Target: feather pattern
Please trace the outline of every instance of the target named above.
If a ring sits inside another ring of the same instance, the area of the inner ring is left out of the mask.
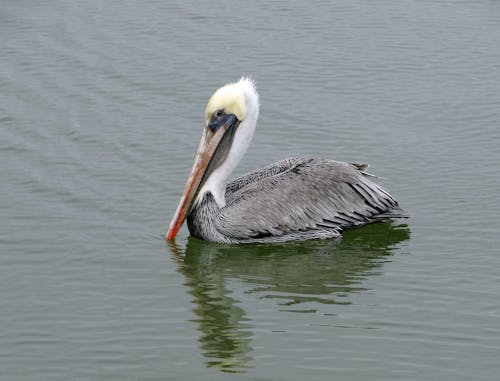
[[[201,201],[188,213],[188,227],[192,235],[209,241],[234,243],[255,242],[282,242],[292,240],[323,239],[340,237],[342,230],[390,218],[407,217],[407,213],[401,209],[395,199],[379,185],[372,181],[373,176],[365,172],[367,164],[352,164],[326,159],[290,157],[262,169],[234,179],[226,187],[226,204],[222,209],[218,206],[210,192],[206,193]]]

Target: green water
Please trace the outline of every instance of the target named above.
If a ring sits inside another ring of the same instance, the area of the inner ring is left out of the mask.
[[[497,380],[500,369],[499,173],[500,151],[500,9],[494,1],[412,1],[279,2],[238,4],[220,1],[204,4],[196,2],[3,2],[0,12],[0,298],[0,380],[388,380]],[[348,231],[341,241],[320,241],[274,245],[218,245],[192,239],[184,226],[173,246],[162,239],[178,202],[200,138],[206,101],[216,88],[245,74],[254,76],[261,97],[261,115],[255,137],[235,176],[295,154],[371,163],[370,169],[410,213],[412,218]]]

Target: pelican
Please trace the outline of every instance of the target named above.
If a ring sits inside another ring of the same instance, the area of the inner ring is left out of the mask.
[[[193,167],[166,236],[167,241],[173,241],[185,219],[191,235],[204,240],[225,243],[279,242],[299,240],[339,238],[343,230],[386,219],[408,217],[406,213],[389,193],[372,180],[373,176],[366,172],[367,165],[341,162],[328,159],[295,157],[287,158],[228,182],[229,177],[245,153],[253,136],[259,114],[259,97],[252,79],[243,77],[238,81],[219,88],[210,98],[205,111],[205,125]]]

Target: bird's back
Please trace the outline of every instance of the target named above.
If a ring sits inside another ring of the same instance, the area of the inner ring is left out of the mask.
[[[344,229],[386,219],[407,217],[407,214],[390,194],[372,180],[373,177],[365,172],[367,165],[353,164],[326,159],[290,157],[262,169],[237,178],[228,184],[226,190],[226,206],[219,211],[220,231],[233,242],[274,242],[292,240],[338,237]]]

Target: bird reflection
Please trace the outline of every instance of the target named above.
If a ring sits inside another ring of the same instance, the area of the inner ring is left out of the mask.
[[[363,281],[366,277],[380,273],[382,266],[411,234],[407,225],[386,222],[366,226],[359,229],[345,232],[341,241],[334,240],[293,242],[280,244],[234,245],[212,243],[189,237],[185,250],[175,245],[169,245],[179,262],[179,269],[185,276],[189,291],[194,298],[196,319],[201,334],[200,345],[209,366],[227,372],[244,372],[252,358],[251,350],[252,325],[240,301],[233,294],[255,295],[255,299],[275,300],[279,310],[300,313],[315,313],[325,304],[350,304],[349,294],[364,291]]]

